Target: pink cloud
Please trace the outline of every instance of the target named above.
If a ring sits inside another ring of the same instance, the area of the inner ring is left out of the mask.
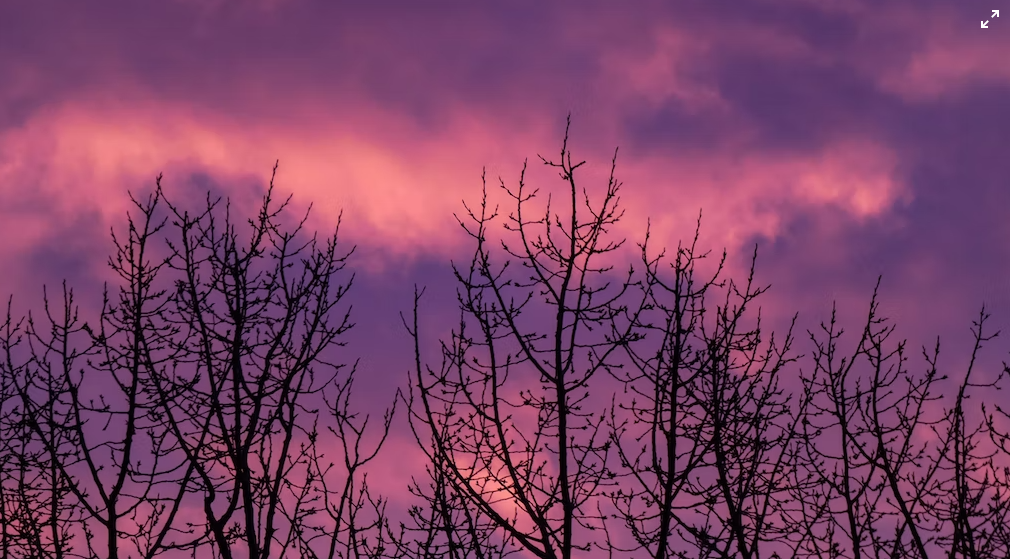
[[[909,203],[913,193],[897,171],[897,158],[887,147],[869,139],[853,139],[839,141],[814,154],[775,156],[759,153],[741,155],[729,150],[703,158],[635,158],[625,164],[624,179],[628,185],[627,203],[632,215],[625,223],[627,235],[640,238],[645,218],[651,214],[654,234],[660,243],[669,246],[691,234],[700,208],[704,211],[702,224],[704,241],[716,247],[725,247],[732,253],[751,250],[748,245],[755,236],[773,240],[781,234],[785,225],[798,216],[833,208],[841,211],[856,223],[886,215],[898,204]]]
[[[540,7],[534,16],[519,10],[466,7],[451,13],[401,5],[398,12],[312,9],[303,0],[242,2],[181,0],[151,13],[135,6],[112,17],[83,10],[60,18],[26,17],[26,55],[0,59],[7,79],[0,87],[0,131],[0,254],[17,276],[32,253],[52,244],[72,253],[90,254],[96,230],[106,245],[109,226],[121,227],[130,204],[125,191],[145,192],[162,171],[167,192],[193,193],[193,175],[207,176],[223,191],[252,203],[279,158],[277,188],[295,195],[296,207],[315,206],[310,229],[330,230],[343,210],[342,242],[361,249],[352,266],[393,291],[414,280],[411,264],[446,263],[473,249],[452,216],[479,202],[481,169],[486,166],[490,200],[507,215],[512,207],[497,187],[499,176],[514,189],[524,159],[528,159],[527,187],[542,189],[532,208],[542,208],[548,192],[564,195],[565,185],[536,156],[557,157],[565,111],[574,111],[571,146],[577,159],[587,159],[578,183],[597,195],[605,184],[614,147],[620,145],[617,167],[626,215],[614,235],[638,243],[651,217],[654,250],[691,238],[699,208],[704,208],[701,245],[731,251],[731,276],[739,278],[754,241],[780,246],[770,278],[778,285],[764,301],[783,319],[799,308],[812,321],[825,315],[836,298],[848,324],[858,325],[872,286],[861,276],[885,272],[883,309],[912,324],[915,335],[966,326],[963,299],[934,296],[979,270],[1003,278],[992,257],[952,261],[969,250],[999,250],[998,231],[972,249],[959,238],[948,247],[933,246],[935,225],[950,219],[952,233],[981,222],[1003,199],[992,197],[947,218],[954,205],[931,180],[938,167],[970,174],[964,153],[976,153],[971,132],[931,127],[930,103],[949,100],[954,123],[972,117],[971,107],[954,107],[979,84],[1006,85],[1010,77],[1001,18],[983,32],[965,10],[909,3],[887,4],[842,0],[767,0],[725,11],[698,4],[671,11],[592,5],[572,13]],[[400,510],[409,499],[402,489],[423,459],[413,439],[392,437],[369,478]],[[386,396],[387,385],[373,379],[401,379],[408,356],[388,350],[388,331],[362,333],[364,391]],[[670,128],[694,126],[673,140],[633,128],[630,115]],[[881,232],[886,260],[864,260],[877,243],[863,232]],[[451,317],[452,287],[428,312]],[[796,234],[797,221],[814,224]],[[1006,176],[994,165],[988,178]],[[614,259],[637,259],[633,250]]]

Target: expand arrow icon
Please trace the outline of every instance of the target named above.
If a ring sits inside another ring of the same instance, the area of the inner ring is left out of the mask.
[[[993,18],[998,18],[1000,14],[1000,10],[992,10],[991,14]],[[981,28],[986,29],[988,28],[989,19],[984,21],[981,21]]]

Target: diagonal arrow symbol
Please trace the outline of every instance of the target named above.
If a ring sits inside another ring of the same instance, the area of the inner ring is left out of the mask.
[[[985,29],[989,28],[987,27],[988,23],[988,20],[984,21],[981,21],[981,28]]]
[[[998,18],[1000,14],[1000,11],[998,10],[992,10],[992,17],[996,17]]]

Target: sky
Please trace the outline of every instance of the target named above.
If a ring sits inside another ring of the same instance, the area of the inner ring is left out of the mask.
[[[209,190],[254,202],[279,159],[277,188],[302,208],[313,204],[311,225],[327,231],[343,210],[342,242],[356,246],[352,351],[362,359],[357,387],[363,402],[387,403],[411,366],[411,346],[397,313],[410,310],[413,284],[430,286],[421,309],[433,324],[452,318],[455,307],[449,262],[467,258],[472,248],[452,216],[480,198],[481,172],[515,185],[524,160],[529,159],[528,183],[547,189],[564,185],[536,157],[558,154],[567,115],[572,114],[571,145],[576,158],[588,161],[582,181],[602,188],[615,148],[625,216],[617,233],[639,242],[650,218],[654,243],[672,248],[692,233],[699,210],[703,212],[701,244],[730,253],[730,273],[739,277],[758,244],[758,280],[772,286],[763,304],[771,325],[784,326],[795,311],[805,329],[826,318],[833,300],[856,329],[880,274],[882,306],[914,348],[944,339],[940,362],[954,374],[966,363],[971,321],[985,302],[997,328],[1009,323],[1010,209],[1010,16],[991,17],[999,2],[828,0],[577,2],[332,2],[301,0],[104,0],[100,2],[3,2],[0,13],[0,295],[14,294],[19,310],[37,307],[43,285],[65,280],[94,302],[108,277],[109,228],[123,225],[131,192],[149,190],[160,172],[168,195],[187,196]],[[416,463],[388,458],[380,467],[399,480]],[[990,371],[1006,357],[1010,346],[998,343],[988,350]],[[410,438],[400,423],[391,445],[409,453]],[[809,341],[800,336],[799,351],[809,353]]]

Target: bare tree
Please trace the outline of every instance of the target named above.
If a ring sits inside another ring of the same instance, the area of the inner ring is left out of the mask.
[[[163,508],[157,485],[172,487],[181,495],[185,486],[172,470],[159,471],[157,432],[162,426],[157,417],[149,413],[154,405],[144,387],[144,376],[152,360],[145,346],[156,347],[165,339],[166,327],[155,325],[161,309],[150,304],[159,297],[151,284],[160,266],[148,262],[149,241],[161,228],[150,220],[151,200],[148,205],[136,204],[146,216],[142,226],[129,221],[129,241],[123,245],[113,236],[118,251],[109,264],[124,282],[115,305],[106,291],[100,313],[100,336],[81,317],[72,292],[64,282],[61,305],[52,305],[47,295],[44,299],[44,322],[40,325],[30,313],[25,331],[30,359],[22,374],[14,376],[24,417],[45,457],[50,504],[55,505],[57,497],[74,500],[70,508],[80,513],[78,518],[65,518],[78,528],[68,535],[65,548],[54,541],[35,550],[43,555],[118,558],[122,539],[138,542],[149,536],[163,536],[170,528],[162,516]],[[70,536],[83,537],[87,550],[75,550]],[[50,523],[56,520],[56,509],[50,512]]]
[[[24,400],[24,382],[31,365],[29,358],[21,351],[29,334],[25,329],[25,320],[13,321],[10,299],[1,337],[4,358],[0,368],[0,406],[3,410],[0,416],[0,477],[0,490],[2,494],[2,554],[3,558],[28,557],[67,557],[73,552],[72,538],[75,521],[80,518],[81,508],[71,497],[72,490],[66,477],[61,472],[59,459],[66,455],[66,433],[52,428],[57,424],[58,413],[54,405],[42,406],[37,414],[28,413],[21,404]],[[37,381],[45,390],[47,397],[62,393],[58,380],[48,376]],[[35,436],[40,424],[47,426],[49,430],[41,439]],[[49,403],[54,404],[57,398],[51,398]]]
[[[656,557],[759,557],[762,544],[775,539],[781,531],[774,523],[789,466],[786,450],[794,434],[795,418],[787,395],[779,385],[780,372],[795,359],[788,356],[792,340],[791,329],[779,347],[773,333],[764,345],[759,311],[753,329],[745,329],[745,320],[754,300],[768,289],[753,286],[756,246],[747,280],[741,291],[733,281],[719,280],[726,261],[725,251],[710,279],[696,279],[696,263],[709,254],[697,254],[701,215],[691,245],[678,247],[670,278],[662,271],[664,252],[652,258],[648,250],[649,233],[640,247],[646,277],[641,287],[647,305],[635,318],[641,339],[625,347],[631,364],[614,372],[631,396],[613,405],[609,422],[620,463],[618,488],[610,493],[617,514],[631,534],[637,547],[623,550]],[[706,320],[707,305],[718,288],[725,291],[724,303],[716,305],[714,325]]]
[[[936,459],[939,472],[924,501],[929,514],[935,521],[937,534],[936,542],[948,557],[985,558],[1010,557],[1010,477],[1005,465],[1000,468],[996,461],[1004,447],[1000,444],[1005,437],[993,423],[995,414],[986,412],[985,400],[972,414],[971,396],[979,390],[994,392],[1000,390],[1007,371],[1006,367],[994,378],[980,381],[976,367],[982,345],[997,337],[999,332],[985,333],[984,328],[990,316],[983,306],[971,329],[974,339],[970,360],[953,402],[933,432],[939,442]],[[938,339],[932,358],[923,351],[930,369],[935,369],[939,345]],[[996,443],[995,448],[985,443]]]
[[[949,376],[938,372],[939,338],[932,352],[922,349],[927,369],[919,375],[906,369],[905,341],[887,345],[895,327],[878,315],[877,284],[862,333],[851,354],[841,356],[837,346],[844,330],[838,326],[834,309],[828,324],[821,324],[824,340],[810,333],[815,348],[813,368],[799,375],[809,407],[802,416],[802,432],[794,447],[797,466],[790,488],[793,499],[787,518],[794,528],[789,536],[795,557],[1006,557],[1009,502],[1007,470],[996,462],[999,449],[985,442],[1001,441],[992,413],[987,413],[984,400],[976,407],[969,406],[971,391],[982,388],[991,393],[999,390],[1004,375],[976,381],[975,362],[984,343],[996,337],[982,332],[988,316],[983,308],[972,329],[974,343],[969,364],[951,398],[940,388]]]
[[[547,209],[546,217],[525,218],[534,195],[524,184],[525,170],[515,191],[501,185],[515,205],[498,252],[488,235],[499,214],[488,206],[486,184],[480,209],[459,222],[477,246],[468,271],[453,267],[459,285],[460,325],[441,346],[442,362],[436,369],[424,364],[418,321],[420,293],[415,291],[414,322],[404,324],[414,340],[415,362],[407,404],[416,441],[428,453],[427,480],[414,480],[410,489],[424,504],[409,511],[414,526],[402,529],[397,554],[413,557],[501,557],[521,550],[538,557],[570,557],[579,550],[653,557],[855,557],[1002,556],[1006,547],[1010,471],[1001,466],[1000,457],[1010,453],[1009,437],[997,427],[1005,409],[969,406],[971,390],[998,389],[1002,379],[973,380],[974,357],[990,337],[982,334],[985,312],[976,323],[973,358],[955,396],[944,400],[937,387],[948,378],[937,370],[938,343],[922,375],[907,371],[903,341],[889,346],[893,328],[878,316],[875,289],[863,332],[852,354],[841,358],[834,310],[823,341],[812,333],[812,366],[804,367],[792,352],[795,315],[782,341],[764,333],[756,299],[769,288],[755,286],[756,247],[745,283],[722,279],[725,251],[712,276],[697,280],[699,222],[692,245],[679,247],[667,273],[664,252],[650,253],[648,232],[640,247],[643,276],[631,270],[619,287],[605,282],[609,268],[589,264],[622,245],[600,240],[619,216],[613,172],[599,211],[576,187],[566,131],[561,164],[556,164],[571,193],[571,214],[564,219]],[[584,409],[603,369],[625,387],[602,416]],[[540,301],[551,309],[551,318],[536,314]]]
[[[515,553],[514,540],[507,535],[502,538],[497,517],[478,507],[471,506],[467,497],[453,481],[452,466],[447,463],[448,453],[436,451],[440,441],[452,441],[454,424],[445,422],[437,426],[439,432],[432,432],[435,427],[424,420],[427,415],[426,411],[419,421],[411,421],[410,426],[415,439],[422,448],[431,449],[428,453],[431,463],[425,465],[426,481],[414,478],[408,488],[409,493],[423,500],[426,506],[413,506],[407,511],[413,526],[402,524],[400,532],[391,538],[397,543],[395,557],[449,557],[459,559],[470,557],[485,559],[505,557]],[[424,290],[418,291],[415,287],[412,325],[403,321],[414,342],[415,370],[421,370],[420,331],[418,325],[419,303]],[[409,410],[415,410],[426,402],[415,402],[415,392],[411,389],[406,403]],[[446,360],[448,356],[443,352],[443,370],[450,366]],[[428,427],[427,437],[422,434],[423,427]]]
[[[502,556],[519,549],[543,558],[569,558],[592,547],[586,533],[600,526],[593,500],[610,476],[606,467],[610,443],[601,427],[605,413],[586,409],[591,381],[634,336],[629,328],[612,328],[616,318],[628,312],[622,301],[631,283],[632,270],[620,286],[610,286],[610,266],[596,263],[623,243],[606,241],[607,230],[621,218],[613,169],[602,202],[595,208],[585,190],[577,187],[574,173],[583,163],[572,163],[567,128],[559,162],[541,160],[558,171],[567,188],[565,216],[552,212],[552,198],[548,196],[545,212],[531,219],[528,207],[538,192],[525,186],[525,165],[517,188],[500,187],[516,203],[504,226],[514,240],[501,242],[502,261],[494,257],[488,235],[498,211],[488,207],[486,180],[480,210],[467,209],[467,219],[456,219],[477,246],[468,270],[453,267],[459,287],[460,322],[450,341],[442,342],[442,363],[438,370],[423,366],[416,325],[408,329],[415,340],[415,366],[411,388],[411,417],[419,443],[428,455],[433,491],[426,494],[429,534],[442,539],[442,549],[473,549],[473,556]],[[427,539],[418,556],[430,553]],[[457,525],[451,511],[467,519]]]
[[[9,557],[118,557],[126,543],[146,558],[174,551],[217,557],[354,557],[382,555],[383,498],[372,497],[362,471],[386,439],[395,410],[387,409],[372,447],[364,437],[369,416],[359,417],[349,406],[354,369],[340,363],[341,337],[352,325],[345,299],[354,277],[339,282],[349,254],[337,250],[337,229],[324,240],[301,232],[305,219],[287,229],[281,215],[287,204],[274,205],[273,179],[246,234],[232,216],[231,203],[207,198],[205,209],[194,215],[166,200],[159,178],[156,190],[145,202],[133,200],[140,219],[129,216],[126,238],[112,237],[117,250],[109,263],[121,280],[116,300],[105,295],[95,329],[81,318],[71,291],[64,286],[62,306],[45,301],[43,324],[31,314],[23,325],[8,315],[0,340],[4,351],[1,427],[5,434],[1,474],[4,494],[20,496],[4,503],[3,549]]]
[[[339,221],[330,238],[304,237],[300,232],[308,215],[290,231],[278,219],[288,202],[273,206],[273,178],[256,217],[249,220],[247,236],[242,239],[226,202],[223,220],[215,212],[218,202],[208,199],[205,211],[194,216],[169,203],[178,239],[170,243],[167,265],[181,276],[169,297],[172,307],[171,321],[180,331],[175,348],[180,355],[171,371],[164,370],[156,377],[160,392],[184,389],[188,397],[182,401],[163,397],[162,411],[169,420],[173,442],[195,472],[205,520],[202,527],[219,557],[230,558],[237,552],[250,558],[316,554],[311,542],[326,536],[322,557],[358,557],[368,545],[356,523],[368,485],[357,486],[359,471],[376,453],[359,453],[363,428],[348,407],[354,369],[334,361],[333,350],[344,345],[340,338],[352,326],[349,307],[335,316],[353,282],[353,275],[344,283],[335,282],[351,253],[338,252]],[[325,402],[335,423],[328,430],[342,446],[346,478],[340,491],[327,484],[330,466],[323,466],[317,449],[319,404]],[[322,510],[331,522],[322,525],[308,520]],[[380,445],[388,432],[393,413],[386,412]],[[381,501],[371,501],[381,517]],[[327,400],[327,390],[337,392]]]
[[[974,346],[965,373],[941,374],[938,339],[921,372],[909,370],[904,341],[892,342],[894,327],[879,316],[877,284],[858,340],[844,356],[836,312],[810,336],[814,349],[808,365],[792,353],[794,317],[784,337],[766,334],[757,300],[768,288],[755,284],[756,246],[744,282],[723,279],[726,251],[708,276],[698,271],[701,215],[690,246],[679,245],[672,262],[651,248],[649,229],[625,275],[612,269],[624,242],[610,240],[610,230],[621,218],[614,155],[606,188],[597,199],[578,186],[566,129],[559,161],[541,159],[565,184],[564,203],[535,208],[540,191],[527,187],[525,165],[516,188],[499,185],[513,207],[503,220],[489,203],[486,179],[481,204],[456,219],[475,246],[468,268],[454,265],[460,321],[440,346],[438,366],[425,359],[420,322],[423,290],[415,287],[412,318],[400,315],[414,344],[409,386],[379,418],[355,410],[352,395],[358,362],[345,358],[344,339],[351,323],[349,252],[338,249],[339,218],[332,234],[320,238],[286,217],[290,199],[277,204],[272,180],[251,220],[236,219],[232,203],[209,196],[196,214],[168,200],[160,185],[135,204],[108,264],[118,278],[94,308],[80,308],[70,287],[19,320],[9,304],[0,336],[0,559],[124,557],[501,558],[516,555],[566,559],[582,554],[663,558],[862,557],[1010,557],[1010,412],[997,400],[1010,369],[989,376],[976,365],[982,347],[992,340],[984,307],[972,327]],[[406,488],[416,501],[396,526],[366,474],[390,432],[398,402],[407,406],[410,429],[427,462]]]

